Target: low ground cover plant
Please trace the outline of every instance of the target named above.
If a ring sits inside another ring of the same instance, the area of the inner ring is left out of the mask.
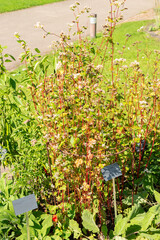
[[[21,78],[20,71],[8,76],[2,60],[1,69],[1,86],[3,86],[3,95],[1,95],[2,119],[1,129],[2,133],[0,140],[2,146],[8,150],[4,163],[13,163],[15,173],[15,182],[18,186],[25,187],[28,192],[34,191],[38,199],[40,209],[54,216],[54,227],[50,229],[50,234],[54,236],[53,239],[106,239],[109,234],[111,239],[135,239],[141,236],[151,239],[158,239],[159,229],[159,183],[158,166],[160,159],[158,150],[160,143],[159,127],[160,111],[159,49],[154,51],[150,48],[143,50],[143,44],[137,40],[137,36],[148,43],[141,27],[141,23],[131,24],[135,29],[132,36],[128,33],[129,23],[122,29],[127,32],[117,41],[118,32],[121,26],[116,29],[116,25],[121,16],[120,10],[124,10],[123,4],[116,1],[111,1],[111,12],[106,21],[103,33],[94,41],[87,38],[83,38],[84,26],[80,26],[80,16],[85,12],[89,12],[88,8],[81,10],[78,2],[71,6],[75,17],[74,23],[77,27],[77,41],[72,43],[69,36],[62,33],[54,44],[54,55],[51,59],[46,56],[42,58],[39,49],[35,49],[35,55],[31,52],[26,43],[18,33],[15,34],[24,51],[21,55],[21,59],[26,65],[20,88],[17,79]],[[118,216],[114,227],[112,188],[112,182],[105,183],[101,174],[101,169],[105,166],[115,162],[119,163],[123,176],[116,180],[117,189],[118,213],[123,215]],[[146,219],[149,214],[150,218],[145,227],[139,223],[135,226],[134,217]],[[10,60],[11,56],[1,54],[1,59]],[[38,26],[49,34],[39,22]],[[133,51],[131,59],[129,51]],[[130,42],[133,37],[134,43]],[[153,206],[149,211],[150,205]]]
[[[60,1],[64,1],[62,0],[34,0],[30,1],[20,0],[11,0],[7,1],[3,0],[0,0],[0,13],[9,12],[18,10],[28,8],[35,6],[43,5],[45,4],[52,3]]]

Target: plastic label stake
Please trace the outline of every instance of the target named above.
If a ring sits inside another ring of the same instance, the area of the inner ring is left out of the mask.
[[[122,174],[122,173],[118,164],[117,163],[113,163],[115,164],[112,164],[103,168],[104,169],[101,169],[102,174],[105,181],[108,181],[112,179],[113,185],[113,191],[114,205],[115,219],[117,216],[117,212],[116,197],[115,182],[115,178],[121,176]]]
[[[28,212],[33,210],[37,208],[38,208],[38,207],[35,196],[36,195],[33,194],[29,195],[25,197],[12,201],[13,206],[15,213],[16,216],[22,214],[26,213],[26,218],[27,234],[27,240],[30,240],[29,223],[29,221]]]

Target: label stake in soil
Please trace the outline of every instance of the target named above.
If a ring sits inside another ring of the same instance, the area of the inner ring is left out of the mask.
[[[38,208],[35,196],[36,195],[32,194],[30,195],[29,195],[25,197],[12,201],[13,206],[15,213],[16,216],[21,214],[26,213],[26,218],[27,234],[27,240],[30,240],[29,222],[29,219],[28,212],[33,210],[37,208]]]
[[[115,178],[121,176],[122,174],[122,173],[118,164],[117,163],[113,163],[115,164],[112,164],[103,168],[104,169],[101,169],[102,174],[105,181],[108,181],[112,179],[113,183],[113,192],[114,204],[115,220],[117,216],[117,212],[116,197],[115,182]]]
[[[27,232],[27,240],[30,240],[30,234],[29,225],[29,221],[28,212],[26,212],[26,218]]]

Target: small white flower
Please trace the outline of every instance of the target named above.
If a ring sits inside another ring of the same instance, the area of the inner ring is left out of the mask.
[[[94,68],[97,70],[99,70],[103,68],[103,65],[98,65]]]
[[[129,67],[127,65],[123,65],[122,67],[123,69],[127,69]]]
[[[73,74],[74,79],[75,79],[80,76],[80,73],[76,73],[78,74]]]
[[[139,62],[136,61],[136,60],[133,62],[131,62],[130,67],[134,67],[132,68],[136,67],[139,67]]]
[[[59,173],[57,171],[54,175],[54,176],[57,180],[59,177]]]
[[[139,103],[142,108],[147,107],[148,103],[145,101],[139,101]]]
[[[91,9],[90,7],[85,6],[84,9],[87,13],[89,13]]]
[[[70,5],[70,9],[73,11],[74,11],[76,7],[75,4],[71,4],[73,5]]]
[[[38,22],[33,26],[36,28],[41,28],[41,30],[44,26],[39,22]]]
[[[118,7],[120,7],[123,3],[124,5],[124,0],[116,0],[118,1],[114,1],[112,4]]]
[[[68,27],[71,28],[75,25],[72,23],[68,23]]]
[[[26,124],[31,121],[28,119],[22,123]]]
[[[146,168],[144,171],[144,172],[149,173],[151,173],[151,171]]]
[[[34,146],[36,144],[37,140],[36,139],[32,139],[31,141],[31,145]]]
[[[44,83],[40,83],[37,87],[38,88],[42,86],[43,84]]]
[[[15,32],[14,35],[16,38],[19,38],[20,36],[18,32]]]
[[[62,64],[59,60],[58,63],[56,65],[56,71],[61,68]]]
[[[114,65],[119,65],[121,63],[126,61],[126,59],[120,58],[119,59],[115,59],[113,62]]]

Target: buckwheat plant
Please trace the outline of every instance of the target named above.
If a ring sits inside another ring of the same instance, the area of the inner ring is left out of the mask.
[[[112,197],[112,183],[104,184],[101,172],[101,168],[114,162],[118,162],[122,170],[123,176],[116,180],[118,188],[118,199],[122,206],[123,191],[125,186],[131,188],[132,196],[132,204],[134,195],[137,190],[137,185],[135,185],[135,179],[141,177],[141,171],[148,167],[159,128],[159,93],[160,88],[159,67],[159,52],[155,53],[156,58],[150,74],[143,72],[139,58],[139,50],[136,42],[137,54],[137,59],[131,62],[123,57],[125,50],[125,45],[118,57],[115,54],[114,32],[117,22],[122,19],[121,12],[124,8],[125,1],[116,1],[110,0],[111,10],[104,27],[102,40],[99,46],[95,46],[95,41],[82,37],[86,27],[80,26],[80,16],[85,12],[89,12],[89,8],[81,9],[78,2],[71,6],[75,18],[70,28],[76,26],[78,30],[72,34],[77,37],[77,41],[73,43],[70,39],[72,38],[71,31],[69,36],[61,33],[54,45],[54,60],[52,74],[47,73],[47,69],[50,67],[44,59],[38,60],[37,56],[32,54],[22,40],[18,36],[18,41],[22,43],[24,50],[23,58],[26,62],[27,70],[31,80],[30,88],[35,109],[33,113],[43,134],[42,142],[46,145],[48,156],[48,167],[49,177],[51,182],[52,196],[54,203],[54,214],[61,210],[60,220],[65,221],[64,217],[67,213],[68,204],[74,204],[77,218],[82,209],[87,208],[93,212],[95,201],[98,201],[98,220],[101,227],[105,219],[104,214],[107,208],[111,217],[113,204]],[[46,36],[51,33],[45,30],[44,26],[39,23],[35,26],[42,28]],[[144,154],[145,146],[150,145],[147,154]],[[126,35],[126,44],[130,36]],[[136,152],[137,143],[140,151]]]

